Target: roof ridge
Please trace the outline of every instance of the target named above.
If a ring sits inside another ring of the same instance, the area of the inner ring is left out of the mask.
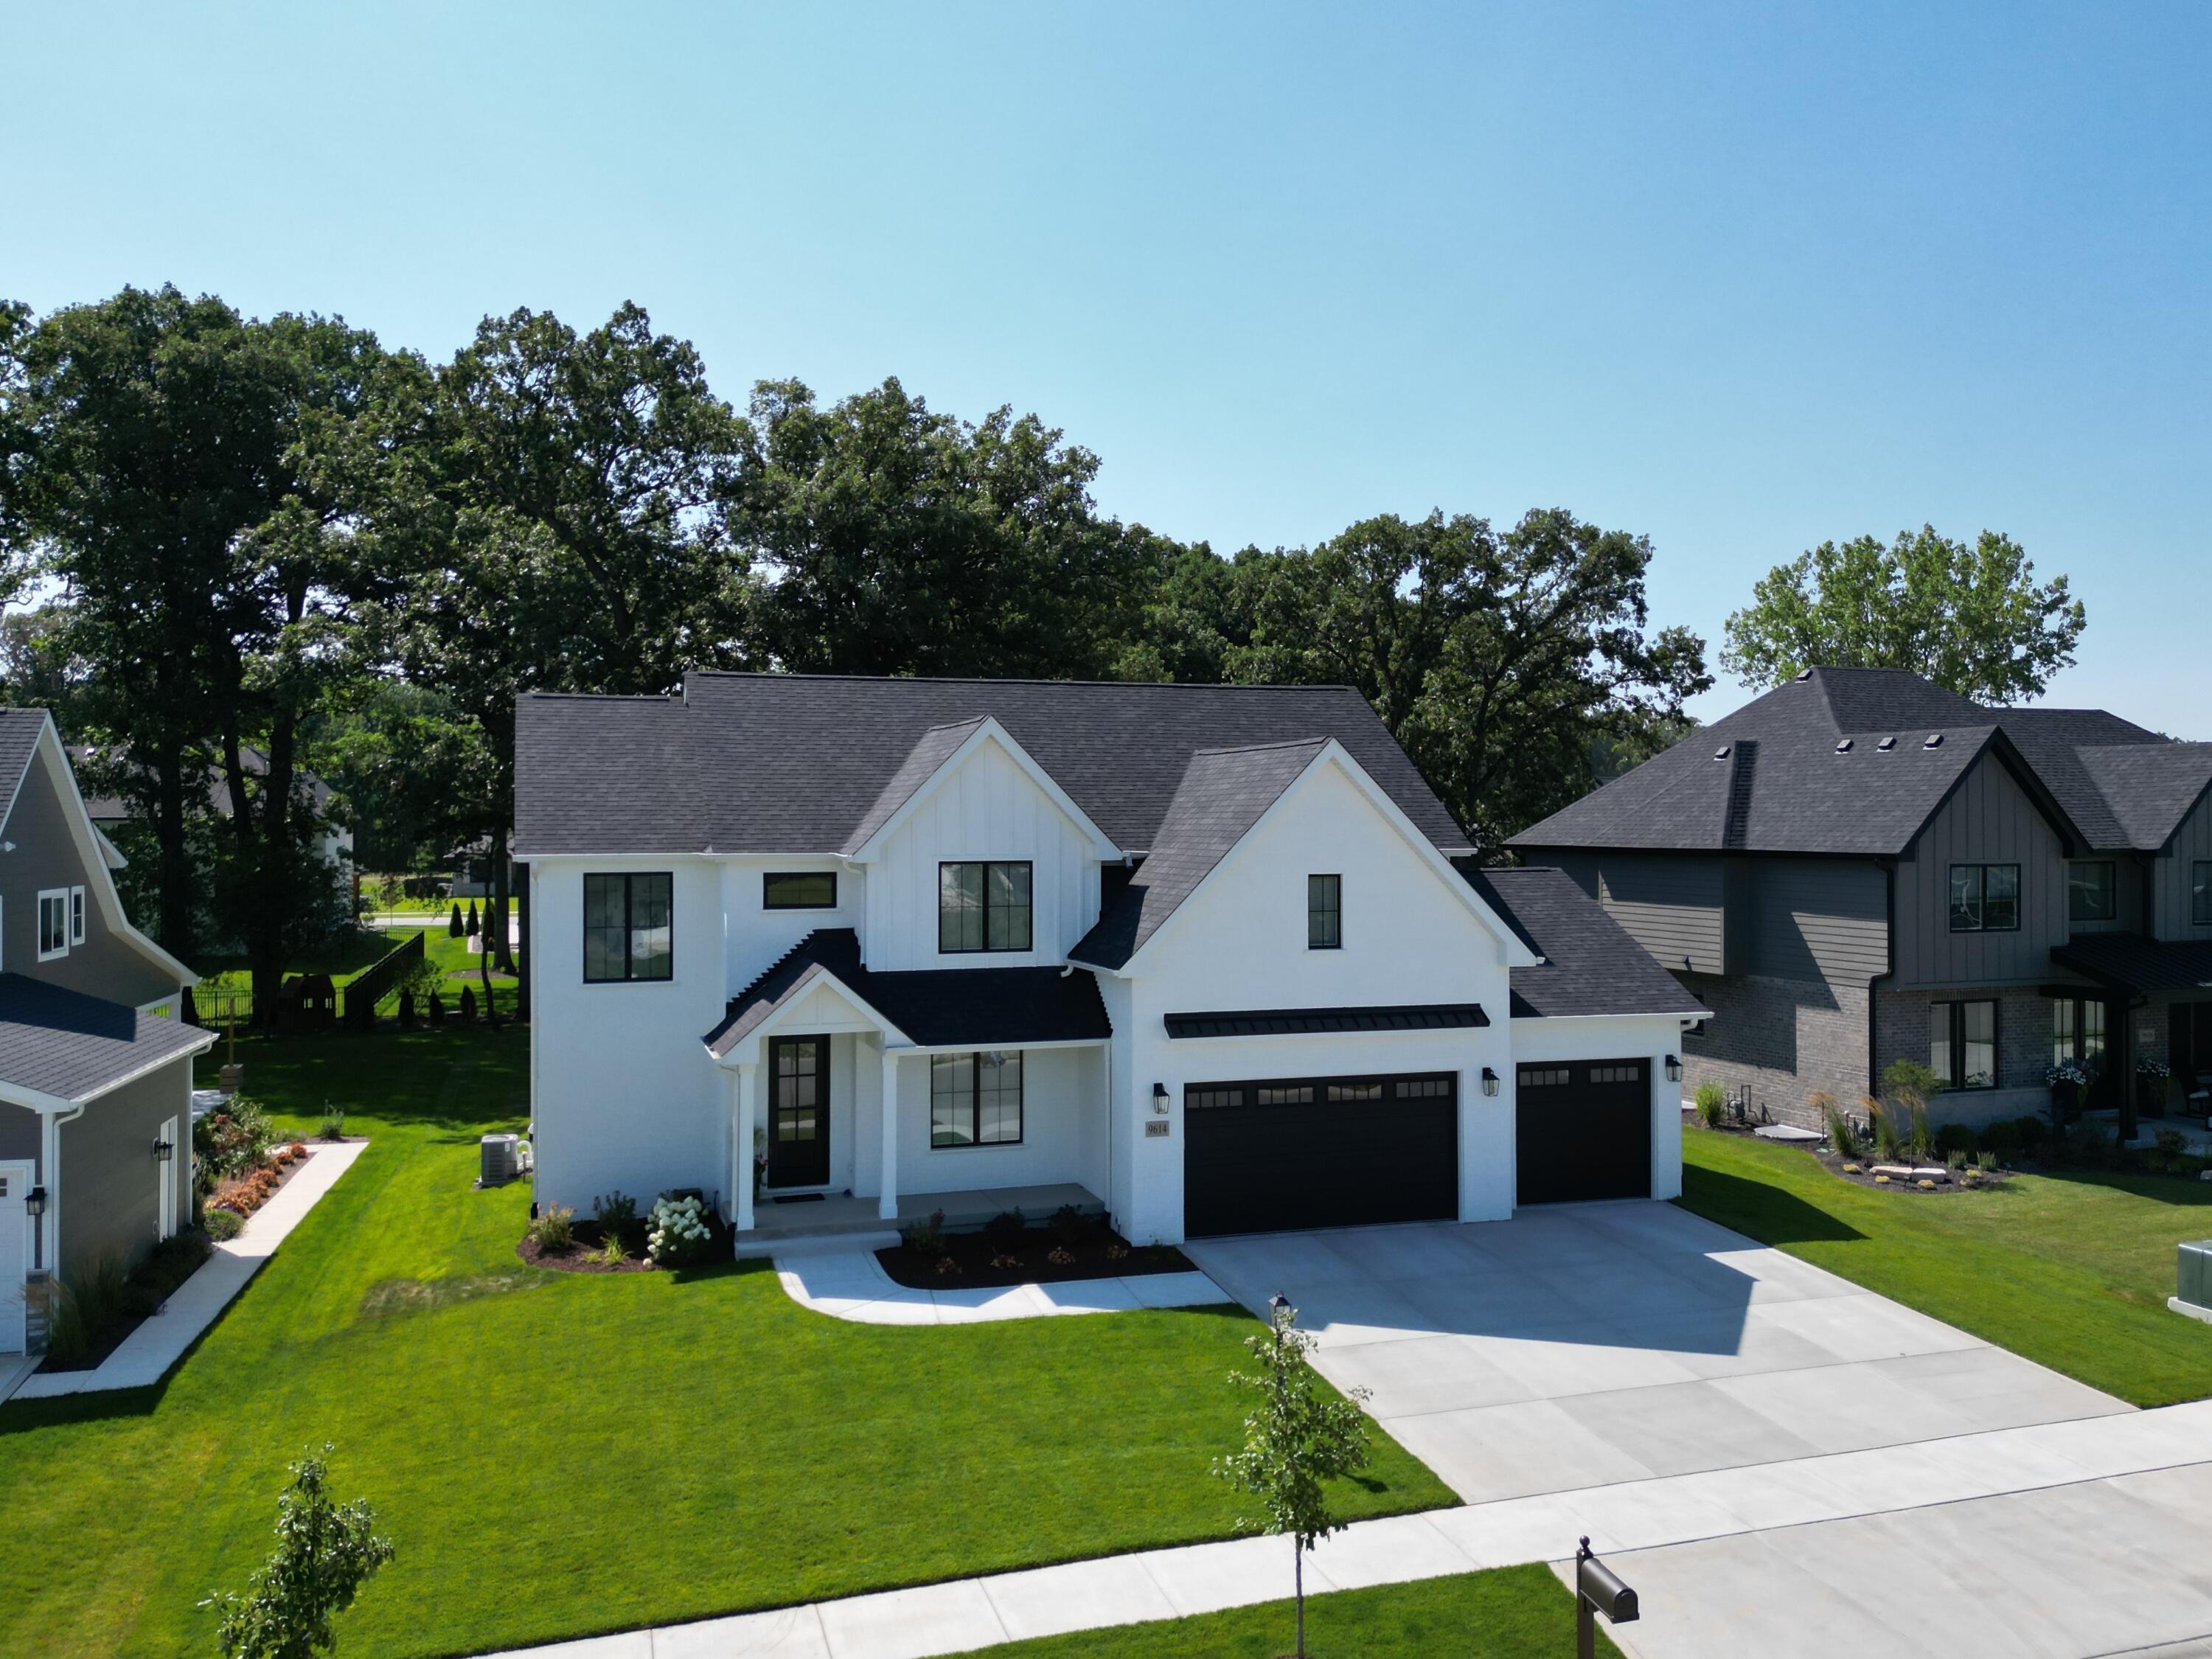
[[[1264,751],[1272,750],[1322,746],[1334,739],[1328,734],[1293,738],[1278,739],[1262,743],[1228,745],[1193,750],[1192,756],[1194,761],[1200,756],[1236,754]]]
[[[959,676],[873,675],[848,673],[698,669],[687,672],[686,679],[778,681],[839,681],[849,683],[946,684],[984,686],[1006,684],[1216,691],[1283,692],[1325,690],[1358,693],[1358,688],[1344,683],[1263,683],[1060,678],[1022,676]],[[527,695],[617,696],[624,694],[535,693]]]

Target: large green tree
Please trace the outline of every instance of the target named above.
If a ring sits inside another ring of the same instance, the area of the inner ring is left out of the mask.
[[[1593,758],[1681,719],[1683,699],[1709,687],[1701,641],[1685,629],[1650,628],[1644,584],[1652,550],[1647,539],[1550,509],[1532,512],[1503,532],[1479,518],[1437,513],[1413,522],[1390,514],[1358,523],[1312,550],[1242,556],[1217,590],[1196,573],[1182,573],[1188,593],[1224,595],[1218,632],[1224,646],[1225,678],[1261,683],[1342,683],[1358,688],[1480,844],[1488,845],[1585,793],[1594,784]],[[1176,637],[1203,636],[1183,605]]]
[[[1926,525],[1918,532],[1901,532],[1887,547],[1871,535],[1819,546],[1773,569],[1756,585],[1751,604],[1727,618],[1722,667],[1757,690],[1773,686],[1812,666],[1895,668],[1910,671],[1970,698],[2000,704],[2041,694],[2056,672],[2071,664],[2087,614],[2063,574],[2039,585],[2024,550],[2006,535],[1984,530],[1972,544],[1949,539]]]
[[[1172,544],[1099,514],[1091,494],[1098,459],[1036,418],[1000,408],[975,425],[933,410],[894,380],[822,410],[807,387],[794,381],[762,383],[754,393],[744,498],[744,531],[767,582],[757,608],[756,641],[774,665],[797,672],[1094,678],[1115,673]]]

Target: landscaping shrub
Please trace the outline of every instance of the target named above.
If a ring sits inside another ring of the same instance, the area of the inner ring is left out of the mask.
[[[1916,1099],[1907,1102],[1910,1127],[1910,1150],[1915,1161],[1923,1161],[1933,1154],[1935,1145],[1929,1118],[1924,1103]]]
[[[434,1027],[441,1026],[445,1022],[447,1012],[443,998],[440,993],[433,992],[428,1000],[428,1017],[430,1024]]]
[[[1958,1123],[1944,1123],[1935,1133],[1936,1149],[1947,1156],[1962,1155],[1970,1160],[1980,1150],[1980,1137],[1972,1127]]]
[[[333,1106],[326,1098],[324,1108],[319,1139],[325,1142],[337,1142],[343,1139],[344,1132],[345,1113],[343,1108]]]
[[[2021,1143],[2016,1123],[2011,1120],[2000,1120],[1985,1126],[1978,1136],[1983,1154],[2002,1159],[2009,1159],[2019,1155]]]
[[[1048,1223],[1049,1229],[1056,1242],[1064,1248],[1072,1249],[1085,1241],[1093,1231],[1093,1221],[1071,1204],[1063,1206],[1054,1212]]]
[[[2013,1120],[2014,1128],[2023,1152],[2030,1156],[2035,1156],[2051,1138],[2050,1126],[2040,1115],[2028,1115]]]
[[[277,1138],[264,1112],[248,1097],[240,1094],[197,1121],[192,1128],[197,1180],[206,1191],[223,1179],[255,1167],[262,1162]]]
[[[1904,1136],[1900,1130],[1898,1109],[1890,1103],[1869,1098],[1865,1103],[1869,1109],[1877,1156],[1885,1162],[1896,1163],[1905,1161],[1905,1152]]]
[[[538,1216],[529,1224],[527,1237],[542,1251],[554,1253],[568,1250],[573,1243],[574,1210],[570,1206],[550,1205],[542,1207]]]
[[[617,1189],[594,1198],[592,1204],[593,1217],[605,1238],[627,1242],[638,1235],[638,1208],[635,1199]]]
[[[702,1200],[695,1197],[677,1198],[665,1194],[656,1201],[652,1212],[652,1229],[648,1240],[648,1254],[655,1266],[678,1267],[701,1255],[712,1239]]]
[[[1018,1207],[994,1215],[983,1227],[982,1235],[987,1243],[995,1255],[1010,1255],[1024,1244],[1028,1225],[1022,1211]]]
[[[78,1298],[68,1285],[56,1278],[33,1288],[47,1319],[46,1359],[58,1365],[75,1365],[86,1357],[90,1348],[90,1335]]]
[[[1907,1059],[1899,1059],[1892,1062],[1883,1073],[1884,1093],[1888,1098],[1908,1108],[1915,1099],[1924,1105],[1946,1086],[1944,1080],[1926,1065]]]
[[[922,1256],[943,1256],[946,1249],[944,1233],[945,1212],[940,1208],[927,1218],[909,1223],[902,1231],[902,1241],[911,1252]]]
[[[236,1237],[242,1230],[245,1219],[234,1211],[210,1207],[204,1212],[203,1224],[207,1236],[215,1242],[224,1242]]]
[[[1948,1152],[1947,1157],[1947,1165],[1953,1172],[1963,1172],[1970,1168],[1972,1161],[1971,1155],[1965,1151],[1954,1149]]]
[[[1998,1166],[1998,1160],[1996,1155],[1988,1150],[1984,1150],[1976,1156],[1976,1167],[1982,1174],[1993,1173]]]
[[[2186,1152],[2189,1138],[2180,1131],[2170,1128],[2163,1128],[2157,1131],[2154,1137],[2154,1145],[2157,1153],[2168,1159],[2178,1158]]]
[[[1724,1120],[1727,1104],[1727,1091],[1719,1083],[1710,1080],[1698,1085],[1694,1095],[1694,1106],[1700,1121],[1707,1129],[1718,1129]]]
[[[462,938],[465,933],[461,908],[459,902],[453,903],[447,936],[453,938]]]
[[[1808,1103],[1819,1109],[1832,1146],[1839,1156],[1847,1159],[1856,1159],[1861,1152],[1860,1139],[1856,1128],[1832,1096],[1823,1091],[1815,1091]]]
[[[459,1018],[464,1023],[474,1023],[477,1013],[477,1001],[474,987],[465,985],[461,993],[459,1006]]]

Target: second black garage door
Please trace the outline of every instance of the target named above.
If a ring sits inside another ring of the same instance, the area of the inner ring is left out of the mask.
[[[1185,1231],[1194,1237],[1456,1218],[1457,1211],[1456,1079],[1445,1073],[1272,1079],[1189,1086],[1185,1091]]]
[[[1517,1203],[1523,1205],[1582,1200],[1649,1197],[1650,1190],[1651,1097],[1648,1060],[1618,1060],[1520,1065],[1516,1069]]]

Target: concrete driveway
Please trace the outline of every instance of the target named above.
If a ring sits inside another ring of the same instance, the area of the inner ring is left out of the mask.
[[[1666,1203],[1630,1201],[1541,1208],[1503,1223],[1409,1226],[1212,1240],[1185,1246],[1186,1254],[1224,1289],[1256,1312],[1279,1291],[1317,1340],[1316,1367],[1336,1385],[1370,1389],[1369,1411],[1469,1504],[1759,1464],[2130,1411],[2114,1399]]]

